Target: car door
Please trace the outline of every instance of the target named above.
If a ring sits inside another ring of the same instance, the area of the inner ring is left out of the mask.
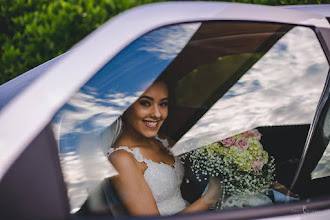
[[[198,213],[194,218],[221,218],[238,217],[255,218],[298,213],[308,206],[309,210],[323,210],[328,201],[327,196],[321,206],[308,202],[329,193],[326,187],[320,188],[310,178],[310,174],[329,142],[327,133],[329,81],[329,23],[321,16],[270,7],[221,3],[170,3],[150,5],[132,10],[110,21],[80,43],[71,51],[3,108],[0,117],[2,159],[1,164],[1,207],[8,207],[0,214],[8,219],[23,216],[33,219],[44,218],[51,219],[77,217],[116,216],[121,208],[112,192],[108,192],[110,186],[101,185],[103,180],[117,174],[105,156],[98,138],[151,84],[157,77],[162,76],[168,81],[172,105],[167,123],[162,128],[176,143],[172,149],[175,155],[183,155],[204,146],[255,128],[263,134],[261,141],[268,154],[274,156],[276,165],[276,180],[289,189],[297,192],[301,198],[300,202],[292,202],[271,206]],[[192,201],[202,193],[184,181],[182,192],[188,201]],[[317,158],[310,153],[317,151]],[[202,181],[199,188],[206,187]],[[12,146],[9,150],[4,146]],[[136,23],[126,23],[132,20]]]

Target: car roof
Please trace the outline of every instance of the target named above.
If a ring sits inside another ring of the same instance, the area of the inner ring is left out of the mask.
[[[329,28],[326,18],[318,14],[306,13],[276,7],[246,4],[211,2],[166,2],[137,7],[113,18],[80,42],[72,51],[56,61],[56,65],[44,69],[36,68],[26,74],[36,74],[30,84],[18,94],[14,94],[15,98],[3,108],[0,114],[0,149],[1,153],[0,160],[0,179],[15,160],[23,151],[28,143],[46,126],[59,108],[106,63],[136,38],[156,28],[176,23],[216,20],[236,20],[259,21],[294,24]],[[10,89],[10,85],[15,86],[15,80],[4,86]],[[20,79],[24,80],[23,75]]]

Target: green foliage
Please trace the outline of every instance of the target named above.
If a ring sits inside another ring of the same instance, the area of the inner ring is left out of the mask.
[[[60,0],[0,0],[0,39],[1,45],[0,55],[1,59],[0,68],[0,84],[5,82],[30,69],[54,57],[63,53],[72,47],[76,43],[106,21],[115,15],[123,11],[141,4],[147,3],[152,1],[118,0],[72,0],[68,1]]]
[[[1,84],[38,65],[46,61],[63,53],[69,49],[76,43],[106,21],[117,14],[128,9],[136,6],[153,2],[159,2],[163,0],[59,0],[0,0],[0,82]],[[230,0],[233,2],[242,2],[246,3],[250,2],[260,4],[278,5],[283,4],[292,4],[321,3],[321,0],[252,0]]]

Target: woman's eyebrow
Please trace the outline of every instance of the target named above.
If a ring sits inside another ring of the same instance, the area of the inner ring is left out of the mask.
[[[154,98],[144,95],[140,97],[140,99],[143,98],[150,99],[148,100],[154,101]],[[168,97],[164,97],[166,98],[163,98],[159,101],[167,101],[168,99]]]
[[[152,101],[155,100],[151,97],[144,95],[140,97],[141,98],[139,99],[144,98],[148,99]]]

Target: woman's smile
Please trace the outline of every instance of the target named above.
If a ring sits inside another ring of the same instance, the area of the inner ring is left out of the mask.
[[[159,122],[154,121],[150,121],[144,120],[143,121],[146,126],[146,127],[151,128],[157,128],[158,126],[157,127],[158,123]]]

